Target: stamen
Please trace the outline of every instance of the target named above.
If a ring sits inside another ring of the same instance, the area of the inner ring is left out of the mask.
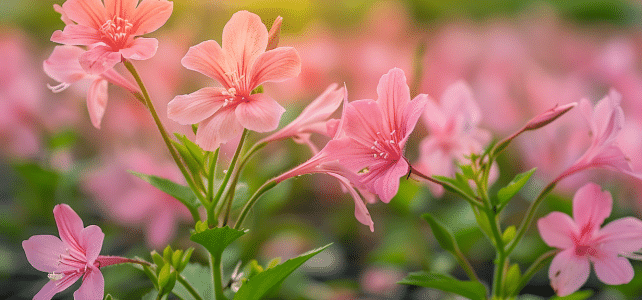
[[[51,90],[54,93],[58,93],[63,91],[69,87],[70,85],[69,83],[63,82],[55,86],[50,86],[52,85],[47,84],[47,88]]]
[[[53,272],[48,274],[48,278],[53,281],[56,281],[61,279],[65,276],[63,274],[59,273],[58,273]]]

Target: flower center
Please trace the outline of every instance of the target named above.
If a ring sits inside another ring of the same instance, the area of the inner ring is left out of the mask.
[[[373,157],[378,158],[390,160],[397,160],[401,157],[402,153],[396,133],[396,130],[393,130],[388,137],[384,136],[381,132],[376,132],[376,138],[373,144],[370,148],[373,152]]]
[[[229,81],[233,87],[228,90],[234,90],[235,95],[238,92],[243,93],[243,91],[246,91],[246,87],[244,86],[245,82],[244,80],[245,78],[245,74],[241,74],[241,75],[236,71],[226,72],[225,74],[228,78]]]
[[[100,30],[102,38],[105,43],[113,48],[118,48],[116,49],[124,48],[130,35],[133,25],[129,21],[118,16],[114,16],[112,19],[108,20],[101,26]]]

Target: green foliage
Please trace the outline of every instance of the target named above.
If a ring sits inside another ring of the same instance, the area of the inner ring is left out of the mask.
[[[257,300],[262,298],[278,287],[283,281],[289,275],[308,260],[331,245],[331,243],[322,247],[318,248],[286,261],[281,264],[265,270],[245,282],[234,296],[234,300]]]
[[[455,238],[451,231],[442,224],[435,220],[430,214],[427,213],[422,215],[422,218],[426,220],[429,224],[432,230],[435,237],[443,249],[448,251],[452,253],[459,251]]]
[[[513,198],[524,186],[533,174],[537,168],[534,168],[526,172],[518,174],[513,178],[509,184],[502,188],[497,192],[497,197],[499,202],[502,207],[507,204],[509,200]]]
[[[246,233],[248,231],[244,231],[233,229],[227,226],[223,227],[215,228],[205,230],[201,232],[196,232],[191,235],[190,240],[200,244],[206,248],[210,253],[216,257],[221,255],[227,246]]]
[[[203,299],[213,299],[212,278],[210,269],[202,265],[195,263],[188,263],[179,276],[183,276],[185,279]],[[184,300],[193,300],[195,299],[182,284],[177,284],[172,292],[180,298]]]
[[[570,295],[565,296],[563,297],[555,296],[550,299],[552,300],[584,300],[589,298],[593,295],[593,291],[591,290],[585,290],[583,291],[578,291]]]
[[[186,186],[176,183],[168,179],[152,175],[149,175],[132,171],[128,171],[132,174],[140,178],[149,183],[160,190],[166,193],[175,198],[185,205],[190,211],[193,217],[198,216],[198,208],[201,204],[196,197],[190,188]]]
[[[504,285],[504,290],[506,295],[514,295],[512,294],[519,291],[515,291],[515,290],[518,286],[521,276],[521,272],[518,264],[513,264],[508,270],[506,274],[506,277]]]
[[[413,285],[431,288],[453,293],[466,297],[472,300],[485,300],[487,291],[485,287],[480,283],[475,281],[463,281],[442,274],[430,273],[423,271],[410,273],[408,276],[398,283],[399,284]]]

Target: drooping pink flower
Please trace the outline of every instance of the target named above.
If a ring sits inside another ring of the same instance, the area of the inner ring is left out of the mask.
[[[62,6],[62,10],[56,6],[57,11],[61,12],[62,18],[66,25],[63,31],[55,31],[50,39],[54,42],[69,45],[82,45],[89,46],[89,50],[80,56],[79,60],[82,67],[88,74],[100,74],[112,68],[123,59],[144,60],[151,58],[155,53],[159,42],[153,38],[135,38],[156,30],[168,20],[173,10],[173,3],[166,0],[144,0],[140,2],[136,0],[104,0],[104,4],[99,0],[67,0]]]
[[[100,128],[102,118],[105,112],[108,99],[108,82],[122,87],[134,93],[139,93],[139,88],[130,81],[125,78],[113,69],[109,69],[99,75],[93,75],[86,72],[79,63],[79,58],[87,52],[77,46],[56,46],[48,59],[43,62],[43,68],[46,74],[61,84],[49,88],[55,93],[61,92],[72,84],[81,81],[91,81],[87,96],[87,106],[92,124],[95,128]]]
[[[576,291],[585,283],[589,276],[591,262],[597,275],[602,282],[612,285],[624,284],[630,282],[634,275],[634,271],[629,261],[623,255],[637,251],[642,247],[642,221],[632,217],[618,219],[601,228],[602,223],[610,215],[612,208],[612,197],[608,191],[602,192],[599,185],[589,183],[577,191],[573,199],[573,218],[561,212],[553,212],[538,220],[538,227],[541,237],[548,245],[562,250],[554,258],[549,269],[549,277],[553,288],[559,296],[566,296]]]
[[[34,268],[47,273],[50,280],[34,297],[34,299],[50,299],[57,293],[66,289],[83,276],[83,283],[74,294],[74,299],[103,299],[104,293],[104,280],[99,268],[103,266],[98,258],[104,238],[104,234],[98,226],[94,225],[83,227],[83,223],[79,216],[66,204],[55,205],[53,212],[59,232],[60,238],[49,235],[36,235],[22,242],[25,253],[29,262]]]
[[[592,138],[591,144],[584,154],[571,166],[554,181],[558,181],[572,174],[591,168],[602,168],[614,170],[642,179],[642,175],[633,172],[626,156],[617,143],[617,137],[621,130],[624,124],[624,113],[620,106],[621,96],[616,91],[611,90],[609,94],[601,100],[592,108],[590,103],[586,99],[582,99],[579,104],[580,111],[589,124],[590,128],[590,134]]]
[[[408,174],[409,166],[403,153],[406,141],[413,130],[427,103],[428,95],[420,94],[411,101],[409,89],[404,72],[400,69],[395,68],[382,76],[377,87],[378,100],[359,100],[348,103],[344,116],[343,137],[332,139],[326,147],[329,155],[337,160],[351,172],[356,173],[357,186],[362,186],[371,192],[378,195],[383,202],[389,202],[398,190],[400,178]]]
[[[243,128],[259,132],[275,130],[285,109],[272,98],[262,93],[251,94],[252,90],[264,82],[278,82],[297,76],[300,72],[301,66],[300,59],[295,49],[290,47],[280,47],[267,51],[268,31],[258,15],[245,11],[241,11],[234,14],[223,30],[222,47],[215,41],[209,40],[192,47],[182,60],[182,64],[187,68],[201,73],[218,81],[224,87],[206,87],[191,94],[177,96],[168,105],[168,117],[182,124],[200,124],[196,136],[196,143],[206,150],[212,150],[242,132]]]

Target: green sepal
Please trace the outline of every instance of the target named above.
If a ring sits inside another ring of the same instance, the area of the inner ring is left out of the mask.
[[[176,250],[172,255],[171,260],[172,266],[178,271],[181,264],[181,260],[183,256],[183,251],[181,250]]]
[[[513,264],[508,270],[506,274],[506,277],[504,287],[505,294],[509,296],[513,295],[516,291],[515,290],[518,286],[521,276],[521,272],[518,264]]]
[[[112,294],[107,294],[104,299],[105,300],[118,300],[116,299],[112,296],[110,295]]]
[[[520,191],[530,178],[535,171],[536,167],[526,172],[518,174],[513,178],[509,184],[502,188],[497,192],[497,197],[501,207],[503,206],[510,200]]]
[[[276,257],[269,261],[266,267],[268,269],[272,268],[280,264],[281,262],[281,257]]]
[[[295,258],[290,259],[281,264],[265,270],[249,279],[241,285],[240,289],[234,296],[233,300],[256,300],[261,299],[279,286],[285,279],[290,274],[311,258],[331,245],[329,244],[305,253]]]
[[[474,214],[480,229],[487,237],[489,237],[490,241],[494,243],[493,235],[491,230],[490,223],[486,215],[487,214],[482,213],[478,208],[474,207],[472,207]]]
[[[178,272],[182,272],[188,264],[191,258],[192,252],[193,254],[194,249],[193,247],[189,247],[186,251],[185,250],[177,269]]]
[[[259,86],[252,90],[251,93],[252,94],[256,94],[265,92],[264,91],[264,89],[262,85],[259,85]]]
[[[170,245],[167,245],[163,252],[163,260],[167,263],[171,264],[172,260],[173,251]]]
[[[412,285],[432,288],[457,294],[468,298],[472,300],[486,300],[486,288],[480,282],[474,281],[462,281],[442,274],[430,273],[423,271],[411,273],[405,278],[397,283],[399,284]]]
[[[429,224],[432,230],[433,234],[443,249],[453,253],[457,252],[458,248],[457,243],[452,232],[442,224],[433,218],[430,214],[427,213],[422,215],[422,218],[426,220]]]
[[[201,232],[195,232],[191,235],[190,240],[200,244],[206,248],[214,257],[220,256],[223,252],[225,248],[241,236],[245,234],[247,230],[244,231],[233,229],[227,226],[223,227],[215,228],[205,230]]]
[[[170,282],[171,280],[172,271],[171,266],[170,264],[165,264],[160,270],[159,274],[158,275],[158,281],[159,291],[162,295],[166,293],[162,293],[168,288],[166,288]]]
[[[196,134],[198,129],[198,124],[192,124],[191,127],[194,134]]]
[[[511,225],[503,232],[502,237],[503,242],[505,245],[509,243],[515,237],[516,233],[516,227],[513,225]]]
[[[154,250],[152,250],[151,255],[152,259],[154,263],[157,266],[156,271],[157,276],[160,270],[165,264],[165,262],[163,256],[162,256]]]
[[[160,190],[168,194],[178,200],[186,206],[190,211],[193,216],[199,216],[198,208],[201,204],[194,194],[192,190],[188,187],[174,182],[168,179],[152,175],[149,175],[129,170],[129,172],[134,175],[140,178],[149,183]]]

